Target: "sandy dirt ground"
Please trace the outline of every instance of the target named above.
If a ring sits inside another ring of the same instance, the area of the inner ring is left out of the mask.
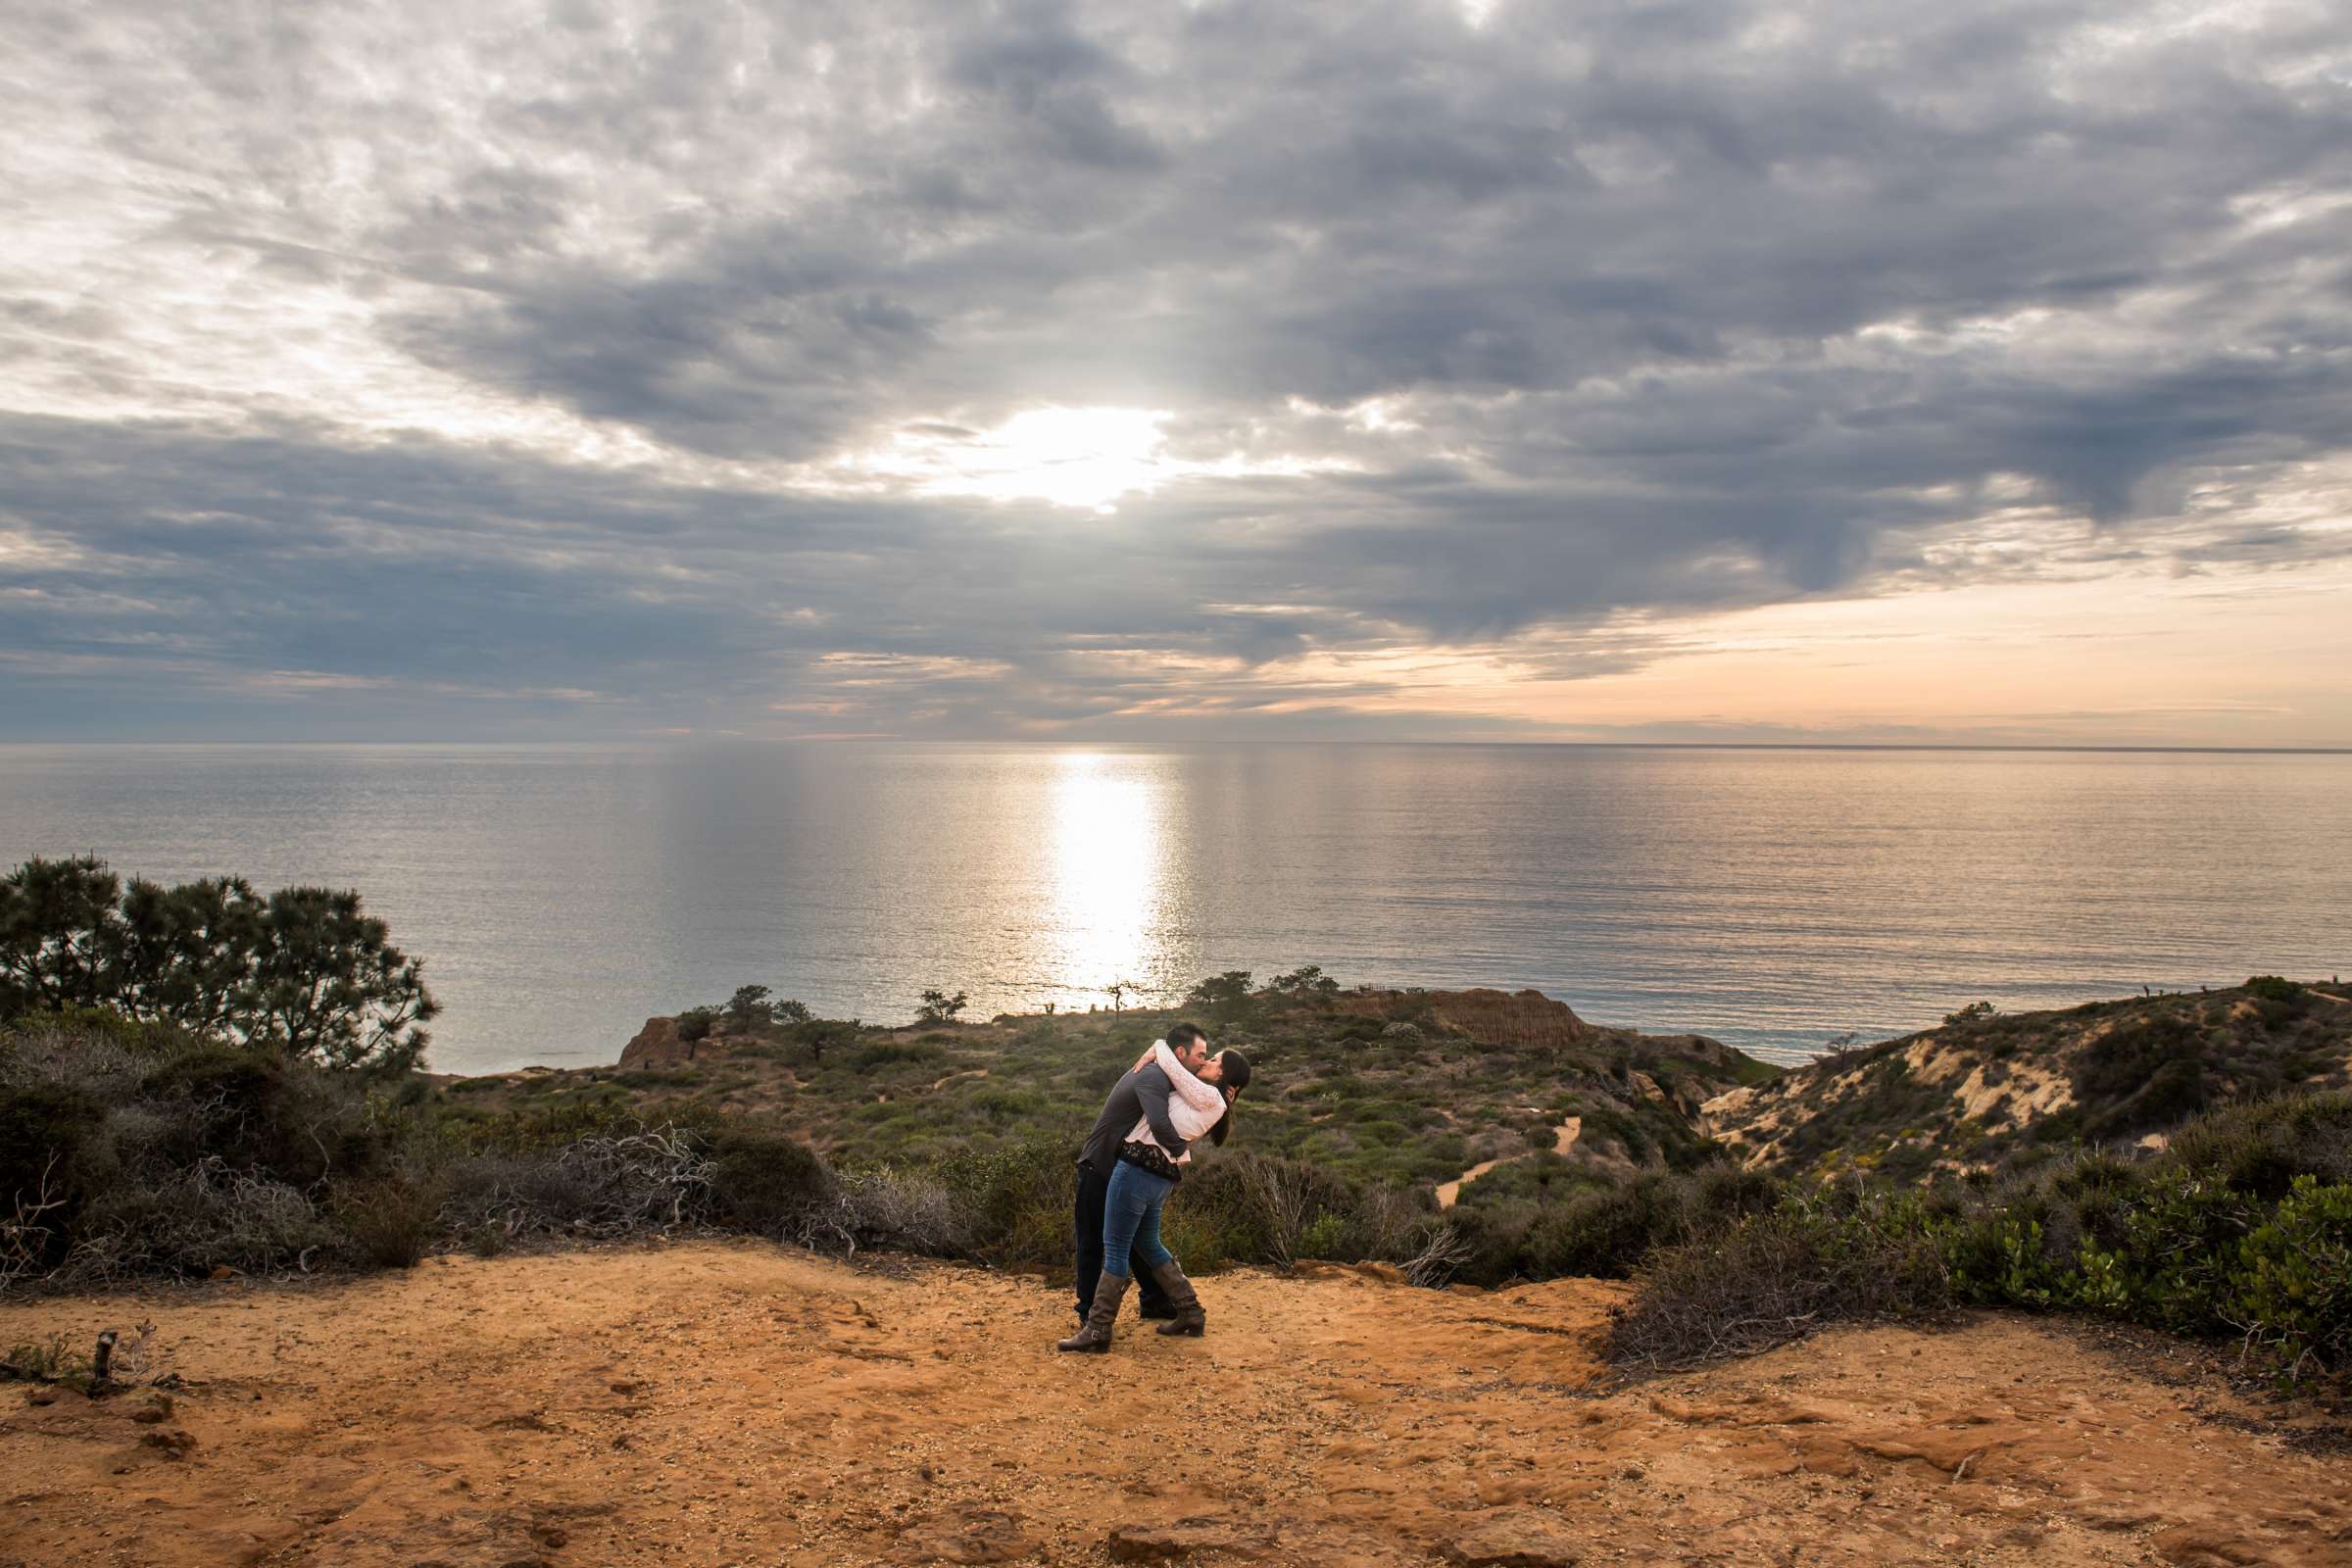
[[[140,1296],[0,1305],[0,1345],[154,1321],[146,1373],[185,1380],[168,1398],[0,1389],[0,1564],[295,1564],[464,1568],[520,1565],[1189,1561],[1339,1564],[2352,1564],[2352,1455],[2300,1451],[2206,1377],[2175,1378],[2093,1348],[2062,1328],[1998,1314],[1939,1332],[1847,1329],[1740,1363],[1626,1387],[1597,1377],[1592,1347],[1618,1287],[1575,1280],[1490,1294],[1420,1292],[1346,1269],[1203,1280],[1209,1338],[1163,1340],[1129,1323],[1109,1356],[1054,1356],[1050,1346],[1075,1319],[1040,1282],[929,1264],[862,1272],[755,1243],[694,1242],[482,1260],[433,1259],[410,1273],[292,1287],[237,1282]]]

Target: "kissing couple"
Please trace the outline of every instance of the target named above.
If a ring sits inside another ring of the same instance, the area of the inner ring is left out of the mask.
[[[1206,1034],[1192,1023],[1178,1023],[1151,1047],[1111,1091],[1078,1156],[1076,1212],[1073,1232],[1079,1333],[1056,1344],[1057,1351],[1108,1351],[1121,1303],[1140,1264],[1145,1280],[1139,1302],[1144,1317],[1164,1319],[1160,1334],[1201,1336],[1207,1322],[1196,1291],[1160,1239],[1161,1212],[1191,1160],[1191,1144],[1204,1136],[1220,1147],[1230,1131],[1232,1102],[1250,1081],[1251,1065],[1237,1050],[1210,1054]]]

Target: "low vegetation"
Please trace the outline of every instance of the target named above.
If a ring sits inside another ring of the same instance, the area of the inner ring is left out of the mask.
[[[1670,1229],[1641,1274],[1642,1294],[1617,1325],[1616,1349],[1627,1359],[1669,1365],[1766,1347],[1834,1319],[1981,1304],[2085,1312],[2195,1337],[2230,1339],[2285,1378],[2352,1369],[2352,1095],[2327,1092],[2259,1100],[2204,1114],[2178,1128],[2166,1152],[2145,1159],[2082,1149],[2006,1175],[1898,1183],[1853,1170],[1816,1183],[1755,1177],[1779,1193],[1747,1213],[1710,1207],[1677,1239]]]

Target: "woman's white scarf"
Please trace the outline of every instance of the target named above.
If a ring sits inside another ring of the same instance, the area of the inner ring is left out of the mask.
[[[1152,1060],[1165,1072],[1173,1092],[1169,1103],[1170,1121],[1187,1148],[1168,1152],[1179,1164],[1190,1160],[1189,1144],[1204,1134],[1225,1113],[1227,1102],[1220,1089],[1194,1076],[1162,1039],[1152,1044]],[[1127,1142],[1141,1142],[1159,1147],[1151,1130],[1149,1118],[1145,1116],[1128,1136]]]

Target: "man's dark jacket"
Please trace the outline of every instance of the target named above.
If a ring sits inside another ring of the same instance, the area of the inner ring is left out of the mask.
[[[1139,1120],[1147,1120],[1153,1138],[1171,1157],[1183,1152],[1188,1145],[1176,1132],[1169,1111],[1171,1086],[1165,1071],[1152,1069],[1125,1073],[1112,1091],[1080,1152],[1079,1161],[1106,1179],[1116,1161],[1118,1152]]]

